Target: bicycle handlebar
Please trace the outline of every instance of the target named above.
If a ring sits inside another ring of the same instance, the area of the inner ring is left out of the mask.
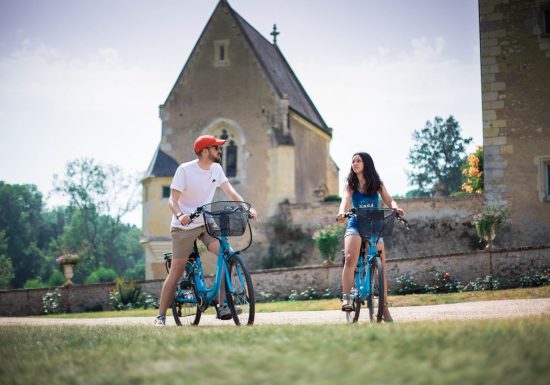
[[[190,222],[188,223],[192,223],[193,220],[201,215],[203,215],[202,214],[204,210],[202,206],[200,207],[198,207],[194,212],[190,214]],[[236,212],[237,210],[241,210],[243,209],[238,207],[234,207],[229,209],[227,209],[223,211],[227,211]],[[249,211],[248,214],[248,219],[253,219],[253,218]]]
[[[202,213],[203,209],[202,207],[198,207],[195,212],[191,213],[189,217],[190,217],[190,219],[189,223],[191,223],[195,218],[199,217]]]
[[[384,219],[388,217],[393,214],[394,216],[395,214],[396,219],[404,225],[407,230],[410,230],[410,226],[408,224],[408,220],[407,220],[403,217],[397,213],[396,209],[388,209],[392,211],[392,214],[390,214],[384,218]],[[352,208],[352,209],[344,214],[344,219],[348,219],[353,216],[355,216],[357,212],[357,208]]]

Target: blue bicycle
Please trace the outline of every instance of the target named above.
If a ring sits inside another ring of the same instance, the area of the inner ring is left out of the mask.
[[[389,224],[390,220],[396,219],[403,223],[409,230],[408,221],[401,217],[395,210],[369,207],[363,208],[354,208],[345,214],[345,219],[356,215],[359,232],[361,237],[361,243],[360,252],[354,276],[354,285],[351,289],[352,306],[352,310],[346,312],[346,318],[348,322],[358,322],[361,307],[366,301],[369,312],[369,317],[371,322],[381,322],[384,308],[385,298],[384,299],[385,287],[384,273],[381,257],[381,251],[376,246],[384,230],[385,224]]]
[[[249,222],[251,205],[245,202],[223,201],[210,203],[199,208],[191,215],[191,219],[203,216],[208,234],[220,240],[220,246],[214,280],[211,286],[207,285],[196,242],[188,261],[182,279],[178,282],[174,298],[171,306],[174,319],[177,325],[198,325],[202,315],[209,306],[215,306],[218,316],[221,305],[218,301],[218,292],[224,280],[225,301],[231,312],[231,316],[236,325],[250,325],[254,324],[255,308],[255,300],[251,276],[240,253],[246,249],[252,244],[252,234]],[[246,246],[236,251],[232,249],[228,237],[241,236],[245,233],[247,228],[250,232],[249,240]],[[166,270],[170,269],[172,253],[165,253]]]

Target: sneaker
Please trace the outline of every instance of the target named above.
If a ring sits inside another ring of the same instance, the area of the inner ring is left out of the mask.
[[[162,315],[158,315],[154,320],[154,326],[158,326],[161,327],[166,326],[166,317]]]
[[[230,310],[227,304],[224,305],[218,308],[218,318],[222,320],[228,320],[232,319],[232,315]],[[235,308],[238,315],[242,314],[242,310],[240,307],[236,306]]]

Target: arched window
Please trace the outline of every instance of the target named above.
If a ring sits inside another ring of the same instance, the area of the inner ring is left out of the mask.
[[[230,133],[227,129],[222,129],[220,133],[216,136],[227,141],[222,148],[222,159],[221,163],[225,173],[228,178],[236,177],[238,169],[238,150],[237,141],[234,134]]]

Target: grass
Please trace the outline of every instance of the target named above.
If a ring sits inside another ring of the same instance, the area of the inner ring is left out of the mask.
[[[271,325],[237,328],[218,327],[184,328],[156,328],[144,326],[0,326],[0,376],[4,385],[46,383],[54,385],[71,384],[171,384],[175,383],[220,385],[233,384],[317,384],[382,384],[386,385],[475,384],[546,384],[550,374],[550,317],[505,320],[424,322],[385,325],[381,324],[276,326]]]
[[[511,299],[550,298],[550,286],[542,286],[544,287],[524,288],[490,291],[483,291],[456,293],[438,294],[389,295],[389,302],[391,307],[433,305],[440,304]],[[340,303],[338,299],[322,299],[324,300],[300,301],[283,301],[264,303],[257,303],[256,312],[303,311],[340,310]],[[158,312],[154,309],[138,309],[134,310],[60,314],[56,315],[41,316],[39,317],[66,318],[96,318],[119,317],[138,317],[153,316]],[[213,314],[213,310],[209,309],[207,313]]]

